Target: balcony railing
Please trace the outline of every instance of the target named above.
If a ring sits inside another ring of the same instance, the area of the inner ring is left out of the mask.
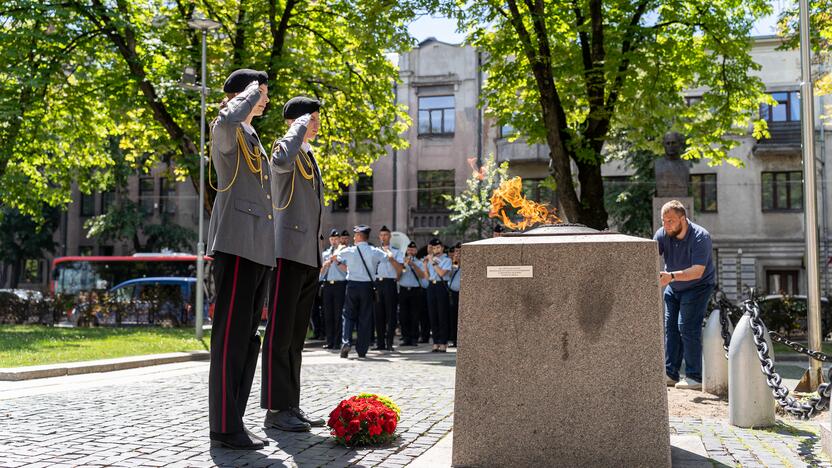
[[[430,232],[447,227],[450,223],[450,217],[451,213],[447,211],[423,211],[412,210],[410,214],[410,226],[414,233],[425,233]]]
[[[756,142],[755,153],[761,152],[789,150],[799,148],[801,144],[801,121],[791,121],[787,122],[768,122],[768,130],[770,134],[770,138],[766,138],[760,139]]]

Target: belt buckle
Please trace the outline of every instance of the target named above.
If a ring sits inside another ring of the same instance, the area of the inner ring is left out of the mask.
[[[335,281],[334,280],[330,280],[329,283],[330,285],[334,285],[335,283]]]

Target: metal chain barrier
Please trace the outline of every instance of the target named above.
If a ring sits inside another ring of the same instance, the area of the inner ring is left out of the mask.
[[[817,390],[818,396],[811,398],[808,403],[802,403],[789,396],[789,391],[782,383],[782,378],[775,371],[773,362],[769,356],[768,344],[765,339],[765,327],[760,316],[760,310],[758,304],[752,300],[746,300],[743,304],[744,309],[750,314],[750,325],[761,365],[761,369],[776,401],[786,412],[800,419],[808,419],[823,410],[829,407],[830,397],[832,393],[832,385],[828,383],[820,384]],[[832,382],[832,369],[829,370],[828,380]]]
[[[798,343],[789,340],[780,334],[773,331],[769,331],[769,335],[773,341],[781,343],[789,347],[798,353],[806,355],[816,360],[824,362],[828,362],[832,361],[832,356],[827,355],[817,351],[805,347]]]

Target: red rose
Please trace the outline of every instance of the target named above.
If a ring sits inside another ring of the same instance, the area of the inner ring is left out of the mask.
[[[395,431],[396,427],[396,423],[395,419],[388,419],[388,420],[384,422],[384,427],[385,431],[389,434],[393,434]]]
[[[380,425],[375,424],[373,425],[368,426],[369,434],[372,437],[379,435],[382,433],[382,428]]]
[[[352,419],[350,421],[347,429],[350,434],[354,434],[358,432],[360,429],[361,425],[359,420],[357,419]]]

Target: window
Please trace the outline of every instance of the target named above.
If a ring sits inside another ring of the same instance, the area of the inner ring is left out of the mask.
[[[176,182],[166,177],[162,177],[160,180],[160,212],[164,214],[174,214],[176,211]]]
[[[701,103],[703,99],[702,96],[685,96],[684,98],[686,106],[690,107],[698,104]]]
[[[94,247],[92,246],[80,246],[79,249],[79,256],[92,256]]]
[[[766,270],[766,288],[769,294],[777,294],[792,295],[799,294],[798,285],[799,270]]]
[[[787,172],[764,172],[761,174],[762,186],[762,211],[801,211],[803,207],[802,175],[802,171],[791,171]]]
[[[101,197],[101,210],[102,214],[108,212],[112,207],[115,201],[115,195],[116,195],[114,191],[105,191],[107,192],[102,192]]]
[[[500,126],[500,138],[507,138],[512,136],[516,134],[516,130],[512,125],[508,124],[503,124],[505,125]]]
[[[618,193],[622,192],[626,190],[630,187],[631,183],[629,176],[603,176],[602,181],[605,194],[612,193]]]
[[[454,96],[431,96],[431,97],[419,97],[419,124],[418,133],[421,135],[450,135],[454,134],[455,124]]]
[[[25,259],[21,273],[20,281],[26,283],[41,283],[43,280],[43,264],[42,260],[34,259]]]
[[[113,256],[114,254],[114,247],[109,245],[105,245],[107,246],[100,246],[99,251],[101,256]]]
[[[154,213],[156,205],[155,196],[155,179],[152,177],[140,177],[139,182],[139,202],[142,212],[151,215]]]
[[[550,189],[541,185],[544,179],[523,179],[522,182],[524,196],[528,199],[539,203],[543,203],[547,204],[551,207],[555,207],[556,205],[555,193]]]
[[[694,213],[700,213],[717,212],[717,174],[690,174],[690,194],[693,198],[694,206]]]
[[[334,200],[332,207],[332,212],[345,212],[349,211],[349,186],[343,184],[340,186],[341,192],[339,197]]]
[[[447,203],[443,195],[455,196],[455,179],[454,170],[426,170],[417,172],[418,195],[417,200],[417,209],[420,211],[447,211]]]
[[[777,106],[771,106],[767,104],[761,105],[760,110],[761,118],[769,122],[800,122],[800,96],[798,91],[790,91],[788,92],[777,92],[769,93],[776,102],[777,100]]]
[[[373,207],[373,175],[359,175],[356,185],[356,211],[372,211]]]
[[[95,215],[95,196],[91,194],[83,194],[82,192],[80,202],[80,217],[89,217]]]

